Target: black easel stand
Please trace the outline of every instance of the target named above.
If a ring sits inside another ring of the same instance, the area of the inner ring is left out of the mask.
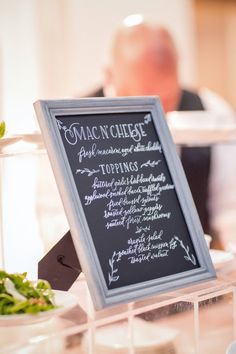
[[[38,279],[44,279],[49,281],[53,289],[60,290],[68,290],[77,278],[82,271],[78,257],[76,252],[74,246],[70,231],[68,231],[54,247],[39,261],[38,266]]]

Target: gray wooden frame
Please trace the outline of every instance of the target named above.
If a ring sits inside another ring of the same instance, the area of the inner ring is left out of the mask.
[[[177,154],[170,132],[166,123],[160,102],[157,97],[134,97],[130,98],[117,98],[111,99],[105,98],[68,100],[45,100],[37,101],[34,105],[42,133],[61,196],[70,227],[74,245],[85,275],[95,307],[99,309],[107,306],[131,301],[163,292],[169,291],[195,283],[215,278],[215,272],[204,237],[203,232],[182,167]],[[105,281],[81,202],[77,192],[76,187],[56,123],[55,116],[82,114],[119,113],[124,112],[150,112],[161,143],[164,155],[171,175],[187,226],[192,231],[190,235],[200,266],[196,269],[169,276],[119,288],[108,290]]]

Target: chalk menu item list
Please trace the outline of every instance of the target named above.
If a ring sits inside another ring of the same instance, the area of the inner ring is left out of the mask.
[[[89,227],[108,290],[154,279],[198,268],[199,264],[177,196],[158,135],[154,127],[152,117],[149,112],[134,113],[99,114],[63,116],[56,117],[57,125],[68,159],[76,186]]]
[[[42,134],[70,227],[74,249],[77,255],[89,289],[95,308],[99,309],[112,305],[129,302],[215,278],[216,274],[211,259],[197,212],[158,97],[143,97],[101,98],[67,100],[39,100],[34,105]],[[52,252],[53,256],[52,264],[60,263],[58,270],[47,277],[60,280],[64,273],[60,273],[61,264],[58,259],[70,260],[67,251],[65,259],[61,248],[55,245]]]

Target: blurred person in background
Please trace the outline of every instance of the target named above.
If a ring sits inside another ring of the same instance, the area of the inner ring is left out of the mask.
[[[89,96],[137,96],[154,95],[159,96],[165,113],[173,111],[200,111],[207,110],[213,113],[224,115],[226,123],[235,123],[235,116],[229,105],[221,98],[208,90],[203,90],[197,93],[182,88],[178,72],[178,55],[173,38],[166,28],[141,21],[131,26],[125,25],[125,20],[122,27],[117,30],[112,39],[108,62],[104,71],[104,86]],[[181,147],[179,150],[182,163],[203,228],[204,232],[213,236],[211,248],[224,249],[227,242],[235,237],[236,243],[236,185],[235,181],[236,169],[236,162],[235,157],[236,147],[232,145],[214,145],[212,146]]]

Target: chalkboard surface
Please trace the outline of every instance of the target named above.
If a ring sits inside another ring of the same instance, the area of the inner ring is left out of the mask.
[[[183,284],[213,277],[214,272],[204,240],[199,221],[182,171],[177,156],[169,135],[161,109],[154,110],[159,104],[156,99],[149,98],[148,107],[142,104],[142,109],[117,109],[116,100],[95,100],[91,110],[91,100],[77,100],[78,112],[72,111],[65,112],[65,108],[60,111],[54,109],[53,114],[46,114],[46,118],[54,128],[54,138],[59,149],[51,149],[49,143],[49,151],[53,160],[57,159],[65,161],[69,182],[66,188],[73,186],[69,196],[80,206],[76,216],[80,229],[73,235],[74,223],[72,219],[72,235],[78,248],[79,258],[84,250],[88,249],[96,263],[90,265],[90,259],[84,259],[89,273],[94,272],[93,266],[99,268],[99,276],[95,275],[91,280],[96,288],[101,277],[104,288],[104,294],[97,290],[99,300],[94,302],[99,308],[107,304],[125,301],[119,297],[119,293],[128,295],[127,300],[140,296],[133,293],[133,286],[137,289],[145,286],[154,288],[172,280],[180,282],[177,286],[181,285],[181,278],[185,279]],[[88,107],[88,111],[78,109],[80,105]],[[83,243],[77,244],[82,233],[84,238]],[[127,101],[133,103],[133,99],[123,99],[129,108]],[[117,290],[112,300],[112,290]],[[106,304],[104,297],[110,299]],[[101,101],[105,107],[101,110]],[[150,110],[150,99],[153,104]],[[97,102],[98,110],[94,111]],[[45,143],[49,139],[46,134]],[[172,286],[168,282],[167,289]],[[139,107],[140,101],[135,100]],[[107,111],[108,104],[112,107]],[[42,132],[46,128],[42,125]],[[68,192],[63,188],[64,194]],[[197,231],[196,240],[194,235]]]

